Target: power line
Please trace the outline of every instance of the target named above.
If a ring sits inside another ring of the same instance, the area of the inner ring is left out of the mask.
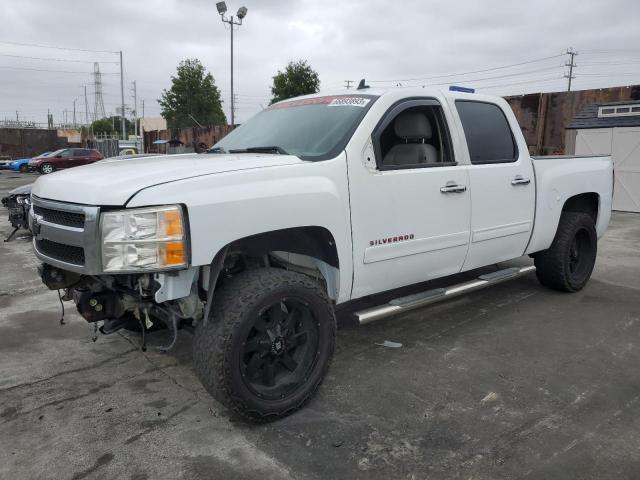
[[[480,90],[500,87],[520,85],[526,84],[537,83],[542,83],[559,80],[565,78],[562,76],[557,76],[553,77],[547,77],[525,81],[520,82],[506,83],[478,87],[478,90]]]
[[[429,80],[441,78],[460,76],[471,74],[488,72],[503,69],[539,62],[564,56],[565,54],[560,54],[551,56],[508,65],[479,70],[464,72],[427,77],[404,79],[376,80],[369,80],[369,82],[374,83],[402,82],[411,81],[416,81]]]
[[[43,69],[24,67],[6,66],[0,65],[0,68],[15,70],[35,71],[44,72],[54,73],[77,74],[92,74],[92,72],[86,71],[73,71],[57,70]],[[120,75],[117,73],[113,73],[107,72],[109,73],[103,73],[103,75]],[[94,63],[96,62],[91,62]]]
[[[20,58],[36,60],[52,61],[61,62],[86,63],[94,63],[94,61],[90,60],[63,59],[57,58],[38,57],[30,56],[19,55],[9,54],[1,54],[0,52],[0,56],[7,57],[16,58]],[[99,63],[119,64],[115,61],[114,61],[103,61]]]
[[[74,51],[81,51],[86,52],[103,53],[118,54],[119,52],[114,51],[86,49],[65,47],[37,44],[26,43],[10,41],[1,41],[0,39],[0,44],[6,44],[11,45],[32,47],[39,48],[43,48],[63,50]]]
[[[607,73],[603,74],[597,73],[581,73],[576,76],[581,77],[586,76],[605,77],[626,76],[639,76],[640,78],[640,72],[623,72],[619,73],[615,72],[617,73]]]
[[[586,67],[604,65],[614,66],[627,65],[633,65],[640,64],[640,60],[636,61],[626,62],[599,62],[585,63],[587,64],[582,63],[581,62],[580,67]]]
[[[504,74],[495,76],[478,78],[470,79],[454,80],[438,83],[429,84],[433,86],[448,85],[454,81],[473,82],[479,82],[487,80],[492,80],[531,74],[536,73],[547,71],[560,69],[562,67],[558,65],[558,66],[549,67],[508,74]]]

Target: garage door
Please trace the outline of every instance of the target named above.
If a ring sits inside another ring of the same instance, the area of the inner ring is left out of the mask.
[[[614,164],[616,176],[613,204],[613,210],[640,212],[640,128],[630,128],[617,128],[578,130],[576,138],[576,155],[601,154],[611,154]]]

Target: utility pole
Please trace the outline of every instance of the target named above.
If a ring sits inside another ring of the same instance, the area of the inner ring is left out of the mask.
[[[16,110],[16,122],[19,123],[19,112],[20,111]]]
[[[73,100],[73,128],[76,128],[76,104],[77,98]]]
[[[85,84],[84,89],[85,109],[85,121],[88,126],[89,124],[89,116],[88,105],[87,92],[87,88]]]
[[[143,130],[144,128],[145,108],[145,101],[146,100],[142,99],[142,122],[140,126],[140,130],[142,153],[146,152],[145,151],[144,138],[144,134]]]
[[[345,83],[345,87],[346,89],[350,89],[351,87],[351,83],[355,83],[354,81],[350,80],[346,80],[344,81]]]
[[[571,90],[572,81],[575,77],[573,74],[573,69],[578,66],[575,63],[575,57],[579,53],[572,48],[568,48],[566,52],[570,57],[570,61],[566,62],[565,66],[569,67],[568,76],[566,73],[563,77],[568,78],[568,86],[567,91],[570,92]]]
[[[136,82],[135,79],[132,83],[133,87],[132,89],[134,102],[133,114],[134,126],[134,134],[137,138],[138,133],[137,120],[137,91]]]
[[[126,130],[125,113],[124,90],[123,64],[123,57],[122,50],[119,51],[120,67],[120,72],[121,94],[121,132],[123,141],[126,137]]]

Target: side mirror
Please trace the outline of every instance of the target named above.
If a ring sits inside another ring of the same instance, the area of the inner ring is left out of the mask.
[[[56,155],[56,158],[62,158],[62,156],[63,155],[60,154]]]

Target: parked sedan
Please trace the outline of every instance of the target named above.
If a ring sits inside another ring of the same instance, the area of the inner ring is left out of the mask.
[[[74,148],[69,148],[56,151],[47,156],[34,157],[29,163],[29,170],[38,171],[43,174],[49,174],[56,170],[64,169],[93,163],[104,158],[100,152],[94,149]]]

